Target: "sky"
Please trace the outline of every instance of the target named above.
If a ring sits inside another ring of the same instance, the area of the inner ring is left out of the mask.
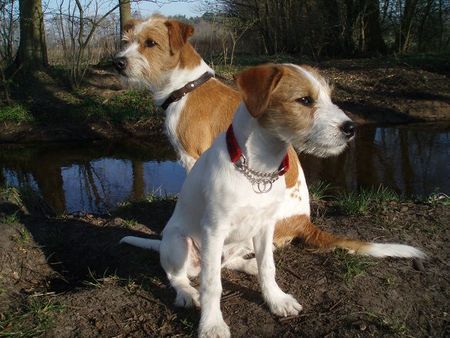
[[[138,8],[143,18],[150,15],[157,11],[158,12],[164,15],[184,15],[187,17],[192,17],[201,15],[205,12],[201,9],[201,5],[202,1],[173,2],[162,6],[159,6],[155,4],[143,1],[137,4],[133,4],[133,10]]]
[[[187,0],[188,1],[164,0],[157,1],[159,5],[154,3],[151,1],[142,0],[132,4],[132,12],[138,10],[144,18],[147,17],[156,12],[165,15],[184,15],[187,17],[201,16],[206,11],[201,10],[203,1]],[[43,6],[45,10],[46,6],[50,11],[57,9],[59,4],[63,1],[67,5],[71,0],[43,0]],[[111,4],[115,4],[119,0],[98,0],[103,6],[100,7],[105,11],[111,7]],[[81,3],[87,3],[89,0],[82,0]],[[160,4],[167,3],[164,5],[160,5]]]

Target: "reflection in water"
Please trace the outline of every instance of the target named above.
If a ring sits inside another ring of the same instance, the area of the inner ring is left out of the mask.
[[[0,185],[28,186],[39,192],[48,203],[58,212],[105,212],[125,200],[136,200],[149,193],[164,195],[178,193],[185,178],[185,172],[178,164],[168,142],[153,142],[148,144],[112,144],[103,142],[84,144],[48,144],[37,146],[1,146],[0,151]],[[367,126],[361,128],[354,144],[343,154],[335,158],[321,159],[301,154],[301,159],[309,184],[318,180],[326,181],[342,189],[350,191],[363,187],[377,186],[381,184],[406,195],[426,195],[435,191],[450,193],[450,134],[448,125],[432,126],[427,125],[396,128],[378,128]]]

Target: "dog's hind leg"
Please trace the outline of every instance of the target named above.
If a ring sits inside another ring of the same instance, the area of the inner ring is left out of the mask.
[[[191,286],[188,275],[196,275],[192,270],[192,249],[193,245],[191,239],[176,232],[169,233],[165,232],[160,247],[160,256],[161,264],[165,271],[172,286],[176,291],[175,305],[183,307],[200,306],[199,294],[198,290]]]

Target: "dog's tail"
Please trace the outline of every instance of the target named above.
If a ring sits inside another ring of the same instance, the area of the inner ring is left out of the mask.
[[[362,255],[378,257],[392,257],[415,258],[425,258],[426,256],[422,251],[412,246],[400,244],[386,244],[376,243],[354,240],[341,236],[336,235],[322,230],[318,228],[311,222],[307,216],[294,216],[277,223],[274,236],[274,241],[277,246],[283,245],[294,238],[300,238],[304,240],[306,244],[321,249],[331,250],[337,248],[344,249],[351,253]]]
[[[125,243],[133,246],[149,250],[151,250],[159,252],[160,248],[161,240],[157,240],[153,239],[143,238],[132,236],[126,236],[121,239],[119,243],[121,244]]]

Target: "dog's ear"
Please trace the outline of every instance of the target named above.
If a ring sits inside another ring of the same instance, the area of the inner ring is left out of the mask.
[[[272,64],[259,66],[250,68],[240,73],[235,76],[235,81],[241,93],[244,102],[250,114],[257,119],[267,108],[270,101],[270,97],[280,80],[283,72],[283,68]]]
[[[170,45],[171,52],[172,54],[181,49],[186,42],[189,37],[193,35],[195,29],[191,25],[175,20],[169,20],[164,23],[168,28],[169,41]]]

